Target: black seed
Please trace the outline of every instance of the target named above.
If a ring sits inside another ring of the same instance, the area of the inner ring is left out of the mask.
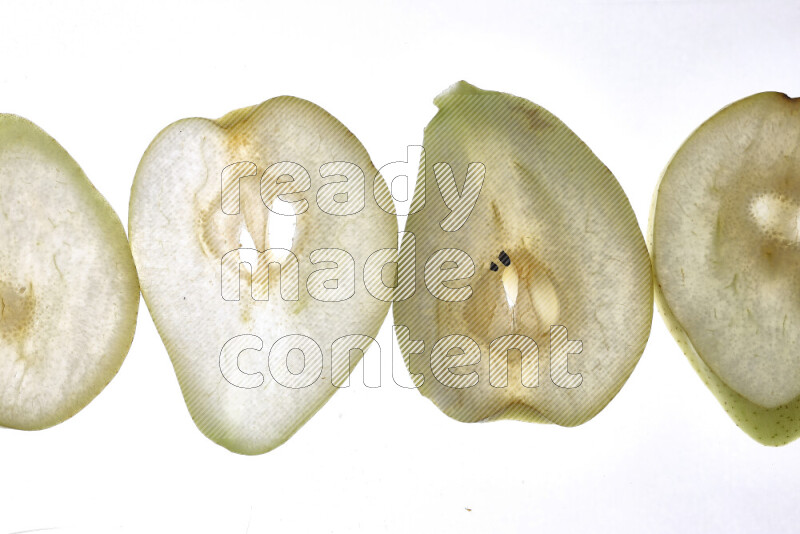
[[[499,259],[504,266],[508,266],[512,263],[509,257],[506,253],[505,251],[501,251],[500,256],[499,254]]]
[[[499,267],[493,262],[491,262],[490,266],[490,270],[493,271],[498,271]]]

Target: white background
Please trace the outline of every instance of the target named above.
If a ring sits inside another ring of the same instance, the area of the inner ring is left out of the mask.
[[[436,111],[431,98],[456,80],[525,97],[549,109],[575,131],[618,177],[644,230],[652,193],[663,166],[692,130],[724,105],[758,91],[775,90],[800,97],[800,4],[793,1],[645,1],[521,3],[507,1],[453,2],[280,2],[159,2],[25,2],[0,4],[0,110],[32,119],[68,149],[125,222],[132,179],[142,153],[161,127],[186,116],[214,117],[285,93],[312,100],[341,120],[363,143],[377,166],[405,158],[406,145],[421,144],[423,128]],[[0,429],[0,533],[53,527],[102,532],[490,532],[525,531],[621,532],[636,531],[789,532],[800,519],[800,441],[778,449],[761,446],[738,429],[699,380],[656,313],[649,345],[627,385],[599,416],[577,429],[510,422],[466,425],[450,420],[417,392],[396,387],[390,376],[388,319],[378,340],[384,349],[383,388],[368,389],[356,378],[282,447],[259,457],[238,456],[212,443],[195,428],[184,405],[169,359],[143,303],[135,339],[120,373],[92,404],[66,423],[39,433]]]

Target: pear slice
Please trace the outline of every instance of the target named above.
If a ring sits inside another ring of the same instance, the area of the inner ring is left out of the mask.
[[[427,127],[424,138],[427,195],[418,180],[414,201],[425,206],[408,217],[406,231],[415,236],[417,263],[425,266],[425,281],[410,298],[394,303],[395,322],[408,328],[399,335],[400,347],[421,393],[449,416],[464,422],[509,419],[574,426],[591,419],[615,396],[635,367],[647,341],[652,318],[652,276],[647,249],[630,204],[614,176],[571,130],[546,110],[526,100],[508,94],[481,90],[461,81],[434,99],[439,111]],[[474,195],[480,191],[469,215],[457,206],[470,204],[462,199]],[[411,246],[407,235],[402,247]]]
[[[345,126],[317,105],[294,97],[278,97],[253,107],[234,111],[217,120],[194,118],[181,120],[165,128],[150,145],[139,164],[132,190],[129,223],[133,255],[139,271],[143,295],[171,359],[189,411],[196,425],[208,438],[239,454],[262,454],[282,444],[321,408],[347,377],[387,315],[390,301],[376,299],[365,289],[363,265],[374,251],[397,247],[397,217],[381,210],[374,198],[391,201],[388,190],[359,141]]]
[[[657,302],[666,323],[698,373],[739,427],[760,443],[782,446],[800,435],[800,280],[800,102],[781,93],[769,92],[753,95],[723,109],[703,124],[684,142],[663,173],[652,206],[649,236],[657,288]]]
[[[32,123],[16,115],[0,114],[0,310],[0,426],[30,430],[46,428],[64,421],[85,407],[110,381],[118,371],[131,345],[135,328],[139,299],[138,281],[124,229],[117,215],[66,151],[51,137]]]

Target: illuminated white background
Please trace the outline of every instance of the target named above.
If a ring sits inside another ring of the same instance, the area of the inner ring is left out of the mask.
[[[0,4],[0,110],[32,119],[68,150],[125,222],[130,188],[139,159],[154,136],[168,123],[189,116],[212,117],[286,93],[314,101],[342,121],[363,143],[377,166],[405,158],[407,144],[421,144],[424,127],[435,112],[432,97],[457,80],[526,97],[553,112],[584,140],[621,181],[644,231],[653,190],[665,163],[693,129],[723,106],[758,91],[776,90],[800,97],[800,4],[792,1],[641,1],[524,3],[511,1],[387,2],[160,2],[33,2]],[[357,377],[282,447],[259,457],[237,456],[206,439],[190,421],[168,357],[143,304],[135,340],[119,374],[88,408],[56,428],[32,433],[0,429],[0,533],[54,527],[97,532],[506,532],[511,531],[636,532],[789,532],[800,520],[800,441],[778,449],[760,446],[737,428],[698,378],[656,314],[649,345],[626,387],[594,420],[573,429],[511,422],[465,425],[449,419],[416,391],[399,388],[391,379],[389,318],[378,339],[384,350],[383,387],[369,390]]]

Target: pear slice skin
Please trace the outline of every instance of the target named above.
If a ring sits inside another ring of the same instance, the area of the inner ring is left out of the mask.
[[[800,308],[797,298],[800,282],[796,273],[800,258],[797,218],[800,213],[800,102],[781,93],[767,92],[749,96],[724,108],[701,125],[681,146],[662,174],[652,202],[648,236],[656,283],[656,302],[669,329],[699,375],[737,425],[759,443],[778,447],[796,439],[800,434]]]
[[[409,215],[405,230],[415,235],[417,263],[421,265],[438,249],[452,248],[464,251],[475,264],[474,276],[448,287],[471,287],[472,295],[463,302],[449,302],[433,297],[419,280],[414,296],[394,303],[394,323],[409,327],[408,335],[399,339],[407,365],[421,392],[447,415],[459,421],[472,422],[508,419],[573,426],[586,422],[602,410],[619,391],[635,367],[646,345],[652,320],[653,298],[651,269],[645,241],[626,196],[613,175],[566,125],[538,105],[510,94],[482,90],[460,81],[434,99],[439,110],[425,130],[426,189],[424,209]],[[470,162],[484,163],[486,179],[471,215],[459,229],[447,232],[440,223],[449,214],[431,168],[437,161],[449,163],[461,192]],[[480,347],[480,360],[453,355],[450,365],[466,364],[454,374],[477,373],[477,382],[468,387],[456,387],[433,372],[431,361],[434,344],[450,335],[466,336]],[[491,341],[512,333],[528,337],[538,345],[538,372],[522,369],[522,351],[508,351],[507,382],[493,380],[490,368],[496,357],[490,350]],[[568,373],[581,376],[579,386],[551,376],[550,327],[565,326],[569,340],[581,340],[582,351],[568,356]],[[410,340],[424,340],[424,351],[412,354]],[[418,184],[414,200],[422,194]]]
[[[139,299],[138,281],[124,228],[116,214],[73,159],[52,137],[28,120],[11,114],[0,114],[0,234],[3,244],[0,248],[0,426],[25,430],[36,430],[53,426],[73,416],[95,398],[117,373],[132,343],[136,324]]]
[[[133,255],[139,272],[144,298],[169,355],[189,411],[197,427],[213,441],[239,454],[262,454],[284,443],[340,389],[332,383],[332,342],[346,335],[376,336],[391,303],[373,298],[364,288],[363,267],[368,256],[377,250],[397,247],[397,217],[381,210],[373,199],[373,180],[378,173],[361,143],[343,124],[314,103],[284,95],[252,107],[236,110],[217,120],[194,118],[177,121],[160,132],[142,157],[132,188],[129,222]],[[299,261],[299,299],[283,301],[275,290],[278,280],[270,273],[269,300],[253,300],[250,289],[260,283],[243,269],[240,280],[240,300],[225,300],[221,294],[221,257],[245,244],[240,236],[245,229],[258,251],[270,250],[269,224],[277,215],[268,211],[260,195],[259,181],[266,168],[278,162],[296,162],[309,172],[311,187],[300,196],[308,201],[308,211],[298,215],[291,250]],[[307,336],[315,341],[324,355],[320,378],[305,388],[284,387],[273,378],[267,356],[277,339],[296,334]],[[341,302],[323,302],[311,297],[305,286],[311,272],[320,270],[308,261],[313,250],[335,248],[348,252],[355,261],[355,295]],[[359,213],[339,217],[322,212],[315,199],[322,186],[335,180],[319,177],[322,164],[340,161],[356,164],[365,173],[366,203]],[[233,337],[256,336],[263,342],[262,349],[239,352],[238,366],[245,374],[260,374],[264,382],[253,388],[229,383],[221,370],[221,348]],[[251,162],[258,168],[255,175],[240,179],[239,214],[222,213],[221,204],[221,171],[236,162]],[[381,178],[375,194],[390,199],[388,188]],[[363,354],[351,353],[351,369]],[[346,368],[346,362],[336,360],[333,369]]]

